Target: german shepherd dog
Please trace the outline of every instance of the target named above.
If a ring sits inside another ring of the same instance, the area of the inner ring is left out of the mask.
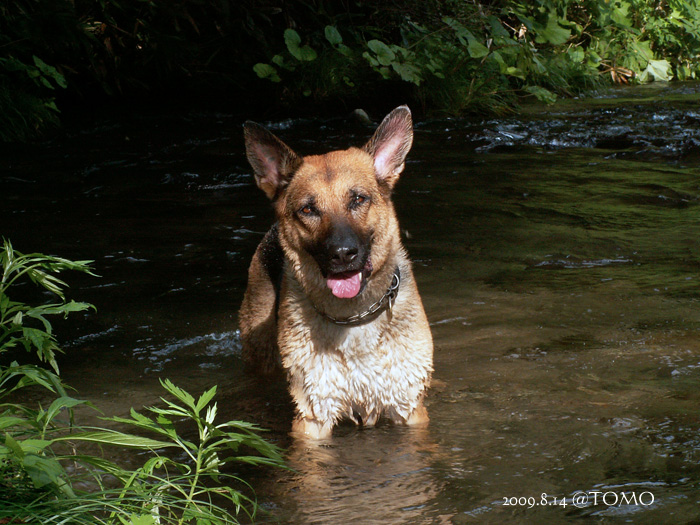
[[[407,106],[400,106],[387,115],[366,145],[302,158],[268,130],[251,121],[244,126],[247,157],[253,169],[256,183],[273,203],[277,221],[263,239],[253,257],[240,314],[240,326],[244,360],[266,370],[280,360],[288,376],[290,393],[297,407],[292,431],[318,439],[329,437],[336,422],[346,417],[363,426],[373,426],[382,413],[398,424],[427,425],[428,417],[423,401],[432,373],[433,344],[431,334],[406,251],[400,240],[400,230],[390,195],[402,171],[413,139],[411,112]]]

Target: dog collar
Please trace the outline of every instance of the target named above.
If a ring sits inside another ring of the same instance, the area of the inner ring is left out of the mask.
[[[333,323],[342,326],[358,326],[369,322],[376,318],[384,311],[388,309],[391,316],[392,308],[398,293],[401,281],[400,271],[398,265],[393,275],[391,283],[388,289],[382,297],[374,303],[364,312],[344,318],[337,318],[329,315],[316,309],[318,313]]]

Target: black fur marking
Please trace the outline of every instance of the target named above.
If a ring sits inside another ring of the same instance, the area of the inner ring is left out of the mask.
[[[276,222],[261,241],[261,258],[262,264],[266,271],[272,283],[275,290],[277,306],[279,305],[280,293],[284,267],[284,254],[279,241],[278,226]]]

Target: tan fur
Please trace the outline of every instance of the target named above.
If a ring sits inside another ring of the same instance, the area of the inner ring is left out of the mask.
[[[329,437],[335,424],[342,418],[358,416],[364,426],[373,426],[382,414],[399,424],[422,425],[429,419],[422,401],[430,382],[433,349],[431,333],[406,252],[400,241],[400,232],[390,194],[404,166],[404,160],[412,141],[410,112],[404,106],[389,114],[364,149],[352,148],[316,156],[299,157],[278,139],[255,124],[246,124],[246,147],[259,185],[273,201],[278,222],[256,251],[250,267],[248,285],[240,312],[241,335],[245,360],[267,371],[279,357],[288,376],[290,392],[298,410],[292,431],[318,439]],[[371,239],[370,257],[372,270],[362,292],[352,298],[341,299],[332,294],[315,258],[307,248],[322,239],[339,222],[347,224],[363,238]],[[348,327],[334,324],[318,311],[340,319],[364,311],[386,293],[397,266],[400,270],[401,284],[394,306],[365,325]],[[368,196],[368,203],[355,209],[348,206],[348,198],[358,193]],[[299,212],[310,199],[321,213],[309,218]],[[278,289],[270,272],[280,258],[281,280]]]

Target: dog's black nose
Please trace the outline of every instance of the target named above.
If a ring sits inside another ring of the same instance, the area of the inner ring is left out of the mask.
[[[330,247],[329,252],[331,259],[332,264],[339,265],[346,265],[352,263],[358,254],[358,250],[357,246],[339,245],[341,246],[336,246]]]
[[[323,243],[323,247],[317,255],[316,258],[323,271],[327,273],[336,273],[357,270],[356,266],[360,265],[364,252],[362,247],[362,243],[359,237],[349,224],[340,223],[333,226]]]

